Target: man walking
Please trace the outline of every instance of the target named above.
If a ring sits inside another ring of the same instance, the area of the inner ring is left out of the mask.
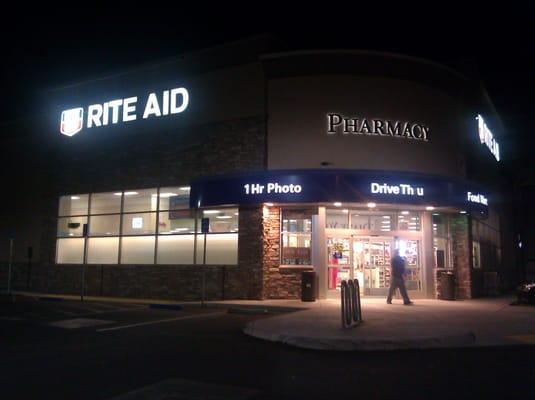
[[[404,305],[412,305],[413,303],[409,298],[405,286],[404,282],[405,264],[405,260],[399,255],[399,251],[397,248],[394,252],[394,256],[391,262],[391,282],[387,299],[387,304],[392,304],[392,297],[397,287],[402,297],[403,297]]]

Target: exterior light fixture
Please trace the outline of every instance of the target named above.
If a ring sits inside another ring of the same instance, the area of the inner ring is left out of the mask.
[[[204,210],[203,213],[206,214],[217,214],[221,212],[218,210]]]
[[[401,214],[405,215],[409,214],[409,211],[401,211]]]
[[[133,191],[128,191],[123,193],[125,194],[123,195],[127,196],[136,195],[140,193]]]
[[[349,210],[347,209],[343,209],[342,212],[346,214],[350,213],[349,212]]]
[[[370,202],[368,204],[367,202],[367,207],[370,208],[374,208],[376,207],[376,203]]]
[[[332,204],[336,207],[341,207],[342,205],[342,203],[340,202],[335,202]]]
[[[172,193],[168,192],[170,193],[160,193],[160,198],[167,198],[175,196],[177,196],[177,194],[176,193]],[[155,195],[153,194],[153,196],[157,196]]]
[[[228,215],[223,215],[221,216],[216,216],[217,219],[229,219],[233,217]]]
[[[274,206],[274,203],[268,202],[263,204],[266,205],[264,206],[270,207]]]
[[[190,187],[189,186],[185,186],[183,187],[179,187],[179,190],[186,191],[190,191]]]
[[[78,196],[71,196],[71,200],[77,200],[81,198]]]
[[[459,212],[461,213],[459,214],[466,214],[467,212],[463,210]]]
[[[436,208],[432,206],[428,206],[427,205],[426,210],[430,211],[435,209]]]

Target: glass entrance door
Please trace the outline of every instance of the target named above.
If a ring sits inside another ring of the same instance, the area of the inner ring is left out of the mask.
[[[351,238],[347,237],[327,237],[328,275],[328,291],[339,291],[342,280],[352,279],[351,243]]]
[[[389,237],[359,236],[355,237],[327,237],[328,273],[328,290],[333,294],[339,291],[342,280],[353,279],[359,279],[361,294],[373,296],[386,296],[390,286],[391,274],[391,260],[395,248],[399,249],[401,255],[405,260],[406,264],[405,284],[408,291],[421,291],[420,262],[420,241]]]
[[[353,260],[354,274],[361,284],[364,295],[386,295],[390,284],[390,267],[393,245],[393,241],[391,238],[361,237],[353,239]]]

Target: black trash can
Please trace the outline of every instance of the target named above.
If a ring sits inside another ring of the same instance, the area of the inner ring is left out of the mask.
[[[306,302],[315,302],[315,275],[316,275],[314,271],[302,271],[301,292],[301,301]]]
[[[441,299],[446,300],[455,300],[455,276],[453,272],[448,271],[441,274],[440,284],[441,282]]]

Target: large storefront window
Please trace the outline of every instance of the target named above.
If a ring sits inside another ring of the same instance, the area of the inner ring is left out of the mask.
[[[214,209],[199,211],[197,222],[195,216],[195,210],[189,208],[189,187],[178,186],[149,189],[140,189],[111,192],[62,196],[59,201],[57,228],[56,263],[61,264],[171,264],[202,264],[205,254],[207,264],[216,265],[236,265],[238,261],[238,220],[239,212],[237,208]],[[201,218],[209,218],[209,232],[206,237],[206,254],[204,250],[204,236],[201,232]]]
[[[480,220],[476,218],[472,218],[472,247],[473,267],[482,269],[488,271],[497,271],[500,267],[501,246],[500,235],[500,225],[496,214],[493,209],[489,209],[489,217],[485,220]]]
[[[449,226],[448,216],[444,214],[434,213],[432,215],[433,245],[434,255],[434,268],[444,268],[451,269],[452,267],[450,249]]]
[[[312,222],[311,213],[305,210],[282,209],[282,223],[281,238],[282,248],[281,265],[311,265],[311,238]]]
[[[330,209],[326,209],[326,223],[325,225],[327,229],[346,229],[382,232],[389,232],[397,230],[413,232],[412,231],[421,231],[421,222],[420,213],[416,211],[401,211],[397,212],[388,211],[366,210]]]

